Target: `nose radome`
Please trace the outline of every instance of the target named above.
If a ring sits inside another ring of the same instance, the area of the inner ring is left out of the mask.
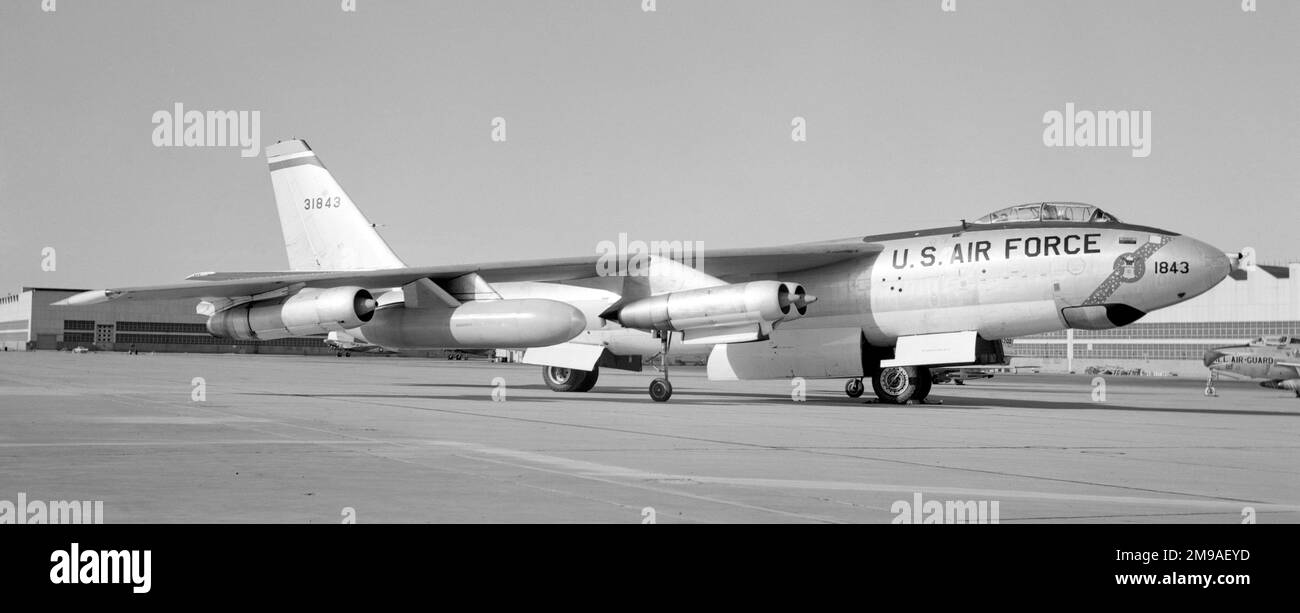
[[[1206,243],[1192,239],[1196,249],[1199,252],[1211,282],[1210,287],[1216,285],[1230,274],[1231,263],[1226,253]]]
[[[1205,292],[1220,283],[1230,273],[1230,261],[1223,251],[1201,241],[1186,236],[1176,239],[1171,254],[1176,260],[1187,261],[1190,265],[1190,278],[1178,279],[1186,283],[1185,290],[1179,294],[1179,299],[1186,300]]]
[[[1204,354],[1203,358],[1203,362],[1206,367],[1209,367],[1220,358],[1227,355],[1219,350],[1211,349]]]

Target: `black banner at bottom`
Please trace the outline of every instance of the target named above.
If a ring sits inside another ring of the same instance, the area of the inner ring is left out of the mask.
[[[420,598],[470,592],[493,598],[559,594],[598,604],[596,586],[631,587],[646,598],[663,597],[687,587],[695,593],[743,599],[829,597],[844,592],[945,597],[976,589],[1013,593],[1063,590],[1105,598],[1189,599],[1253,597],[1281,590],[1290,583],[1298,526],[1241,525],[1075,526],[1052,525],[796,527],[792,526],[660,527],[600,526],[240,525],[0,526],[0,582],[9,598],[30,597],[42,602],[79,599],[128,604],[165,601],[190,604],[245,599],[251,594],[286,597],[301,602],[331,602],[340,597],[375,595]]]

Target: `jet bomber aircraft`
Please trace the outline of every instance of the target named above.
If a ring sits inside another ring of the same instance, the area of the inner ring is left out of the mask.
[[[289,140],[266,148],[290,269],[282,272],[199,273],[178,284],[88,291],[55,304],[87,304],[105,301],[198,298],[212,335],[240,339],[267,339],[338,332],[392,350],[479,348],[523,349],[523,362],[543,366],[543,380],[556,392],[586,392],[595,385],[601,368],[641,371],[643,356],[660,354],[663,374],[652,381],[648,392],[655,401],[667,401],[673,392],[666,367],[672,344],[713,346],[706,365],[710,379],[847,378],[846,394],[860,397],[867,377],[880,402],[923,402],[931,388],[930,368],[1004,363],[1001,339],[1067,329],[1105,329],[1126,325],[1157,309],[1182,303],[1212,288],[1229,273],[1229,260],[1221,250],[1173,231],[1125,223],[1097,207],[1081,203],[1047,202],[1013,206],[955,226],[768,248],[710,250],[699,266],[687,266],[671,257],[650,255],[637,274],[604,275],[597,256],[408,268],[394,253],[303,140]]]

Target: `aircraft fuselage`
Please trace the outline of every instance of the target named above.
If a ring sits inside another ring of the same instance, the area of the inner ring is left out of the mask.
[[[1117,223],[1042,222],[959,227],[862,238],[885,248],[876,255],[780,278],[801,283],[818,298],[805,317],[781,325],[787,329],[859,326],[872,345],[890,346],[901,336],[972,330],[990,340],[1076,328],[1100,329],[1129,324],[1147,312],[1181,302],[1207,291],[1225,277],[1229,264],[1223,253],[1201,242],[1163,230]]]

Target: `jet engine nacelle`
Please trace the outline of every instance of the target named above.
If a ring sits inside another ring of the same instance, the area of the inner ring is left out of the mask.
[[[331,288],[305,288],[288,297],[249,303],[216,313],[208,319],[207,328],[215,336],[244,340],[268,340],[296,336],[303,336],[356,328],[372,319],[376,303],[369,291],[359,287],[335,287]]]
[[[756,281],[744,283],[673,292],[634,301],[622,306],[617,315],[618,321],[625,327],[647,330],[687,330],[759,323],[772,323],[800,318],[807,313],[807,304],[815,300],[798,284],[773,281]]]

